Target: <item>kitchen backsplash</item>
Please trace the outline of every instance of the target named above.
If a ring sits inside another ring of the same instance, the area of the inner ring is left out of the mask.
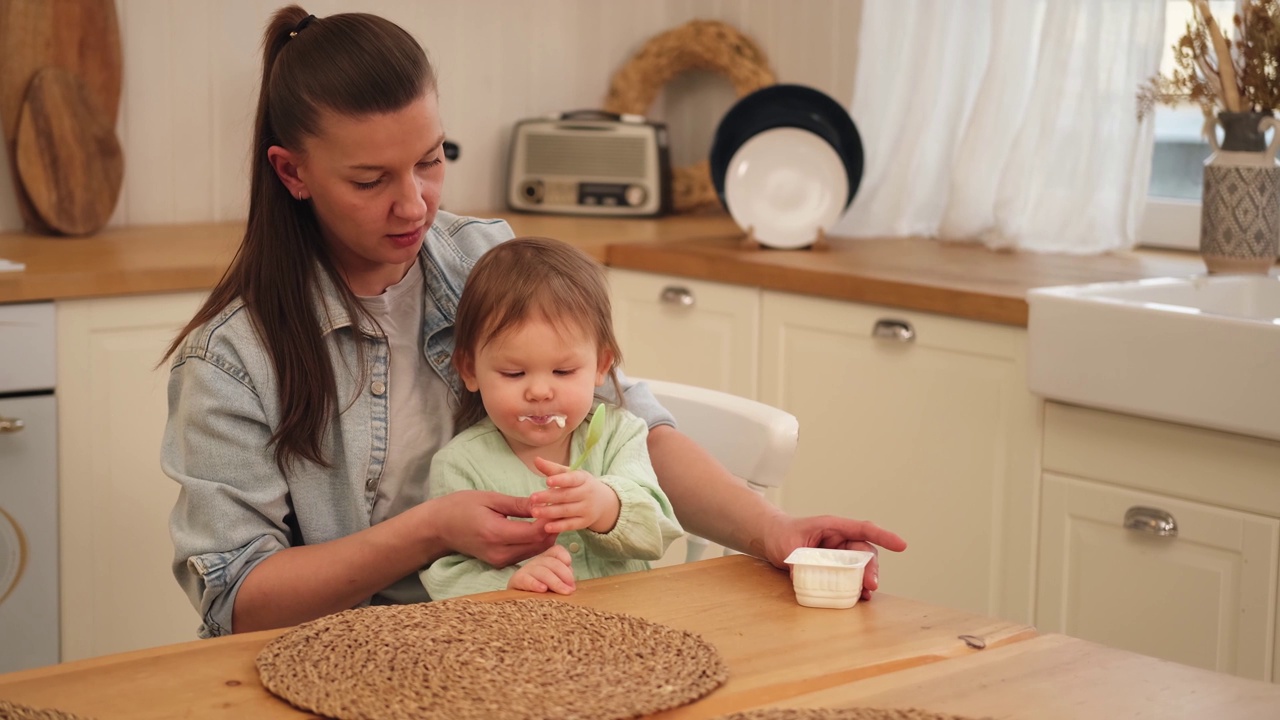
[[[814,85],[847,106],[851,95],[861,0],[669,0],[634,2],[607,0],[366,0],[311,0],[302,6],[319,17],[347,10],[375,12],[400,23],[424,44],[439,74],[442,112],[448,136],[462,147],[461,159],[449,167],[444,198],[446,208],[501,207],[510,130],[514,120],[572,109],[600,107],[613,73],[650,37],[692,19],[720,19],[750,35],[764,49],[779,81]],[[125,182],[111,226],[227,220],[244,217],[247,205],[247,147],[258,83],[261,29],[277,3],[260,0],[224,0],[214,3],[167,0],[117,0],[124,57],[124,85],[117,131],[125,156]],[[693,72],[672,82],[648,114],[670,124],[673,162],[680,166],[707,156],[716,122],[736,98],[726,79]],[[0,172],[0,231],[21,228],[9,172]]]

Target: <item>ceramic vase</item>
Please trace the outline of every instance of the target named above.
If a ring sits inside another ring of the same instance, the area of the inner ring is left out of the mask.
[[[1280,123],[1268,114],[1223,112],[1206,122],[1204,133],[1213,151],[1204,167],[1200,244],[1200,251],[1209,273],[1269,273],[1280,252],[1280,165],[1276,159],[1276,150],[1280,143]],[[1217,141],[1216,127],[1220,123],[1225,137],[1220,147]],[[1265,140],[1267,129],[1276,130],[1269,147]]]

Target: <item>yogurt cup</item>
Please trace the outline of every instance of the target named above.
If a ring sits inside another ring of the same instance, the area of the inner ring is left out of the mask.
[[[802,606],[824,608],[851,608],[860,600],[865,566],[875,555],[868,551],[818,548],[796,548],[784,561],[792,567],[792,580],[797,602]]]

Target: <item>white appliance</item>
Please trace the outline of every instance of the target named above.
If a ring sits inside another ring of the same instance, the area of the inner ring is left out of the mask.
[[[53,302],[0,305],[0,673],[57,663],[59,659],[58,523],[55,378],[55,326]]]

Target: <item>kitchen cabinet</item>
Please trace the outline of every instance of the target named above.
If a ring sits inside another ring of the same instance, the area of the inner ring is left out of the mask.
[[[198,617],[171,575],[172,548],[167,521],[179,487],[161,472],[159,457],[162,433],[167,413],[166,387],[168,363],[156,367],[171,340],[197,309],[203,293],[182,293],[57,302],[60,529],[62,660],[70,660],[197,638]]]
[[[1028,622],[1032,611],[1039,405],[1025,386],[1025,329],[651,273],[610,269],[616,326],[629,374],[716,388],[766,402],[795,414],[801,423],[796,462],[782,490],[767,495],[793,514],[840,514],[874,521],[907,537],[912,548],[900,556],[882,553],[884,591],[977,612]]]
[[[754,288],[624,270],[610,269],[609,274],[615,331],[624,357],[624,370],[629,375],[684,383],[723,391],[753,399],[757,396],[761,290]]]
[[[1277,579],[1280,569],[1280,443],[1050,402],[1046,407],[1044,428],[1042,517],[1036,623],[1042,631],[1060,632],[1136,652],[1250,678],[1280,681],[1280,618],[1277,614]]]
[[[795,465],[781,494],[783,508],[794,514],[834,514],[871,520],[904,536],[910,546],[904,554],[880,553],[883,591],[970,611],[1024,621],[1031,616],[1039,403],[1026,389],[1024,329],[820,298],[765,291],[762,300],[761,400],[794,413],[800,421],[800,441]]]
[[[754,399],[757,394],[760,319],[760,289],[625,270],[609,269],[609,277],[615,334],[624,357],[623,370],[630,376],[677,382],[719,390]],[[682,537],[673,543],[654,567],[663,567],[685,561],[687,545]],[[723,554],[723,548],[711,542],[703,552],[704,559]],[[766,495],[776,502],[772,489]]]

